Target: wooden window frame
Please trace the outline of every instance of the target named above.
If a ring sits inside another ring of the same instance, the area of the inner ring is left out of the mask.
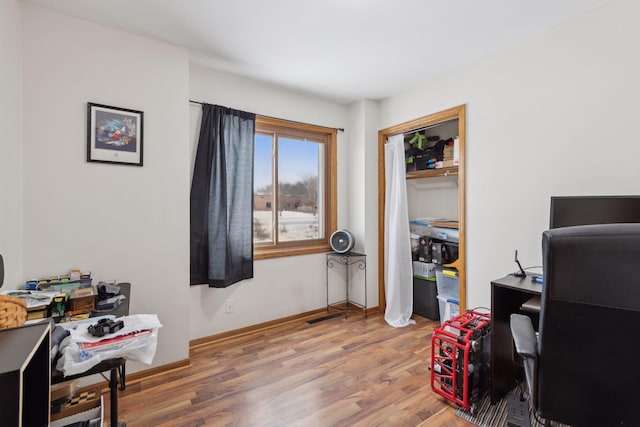
[[[329,238],[337,225],[337,130],[320,126],[289,121],[263,116],[256,116],[256,134],[260,132],[267,132],[282,136],[297,138],[308,138],[325,144],[324,166],[324,209],[322,213],[324,222],[324,236],[319,239],[300,241],[272,243],[254,243],[254,256],[255,260],[330,252]],[[277,179],[277,166],[274,161],[274,175]],[[277,191],[277,181],[274,181],[273,189]],[[274,206],[278,206],[277,193]]]

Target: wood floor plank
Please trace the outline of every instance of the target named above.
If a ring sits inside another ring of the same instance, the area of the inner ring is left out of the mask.
[[[333,318],[310,324],[302,320],[199,345],[190,351],[190,365],[174,372],[164,373],[129,384],[119,398],[119,416],[129,427],[148,426],[182,427],[207,425],[214,426],[436,426],[464,427],[473,425],[454,416],[454,408],[430,390],[428,366],[430,355],[430,339],[436,322],[416,316],[417,324],[402,328],[390,328],[379,314],[365,319],[359,316]]]

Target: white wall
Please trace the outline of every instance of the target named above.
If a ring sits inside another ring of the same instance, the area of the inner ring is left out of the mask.
[[[353,232],[356,238],[356,250],[367,255],[366,275],[367,285],[367,307],[374,307],[378,306],[378,237],[377,233],[378,217],[377,203],[378,199],[378,147],[379,103],[371,100],[362,100],[349,106],[348,110],[349,118],[349,145],[348,157],[349,195],[348,200],[349,218],[349,230]],[[353,276],[350,288],[350,295],[354,296],[355,301],[362,303],[364,291],[362,284],[362,277]]]
[[[490,301],[490,281],[514,270],[513,250],[517,248],[523,265],[541,265],[541,232],[547,228],[549,217],[549,199],[551,195],[610,194],[640,194],[640,188],[640,128],[633,125],[637,120],[640,95],[640,58],[636,53],[640,30],[636,22],[640,12],[640,4],[631,0],[618,0],[554,28],[521,44],[486,57],[441,78],[381,102],[381,127],[386,127],[460,104],[467,104],[467,236],[468,306],[488,305]]]
[[[22,275],[23,222],[22,217],[22,161],[23,157],[22,150],[22,21],[21,4],[15,0],[0,1],[0,57],[2,61],[0,68],[0,214],[0,254],[4,256],[5,268],[5,289],[15,288],[23,280]]]
[[[378,134],[380,119],[379,115],[380,109],[380,103],[365,99],[364,106],[366,119],[364,125],[364,147],[364,184],[365,201],[362,206],[353,209],[364,209],[363,219],[365,223],[365,233],[363,237],[365,244],[364,250],[367,255],[368,306],[374,307],[378,306],[378,234],[372,230],[377,230],[378,224],[378,211],[377,207],[378,199]]]
[[[365,234],[364,208],[362,209],[365,203],[365,146],[366,142],[365,129],[367,117],[366,105],[366,101],[361,101],[353,104],[348,107],[349,120],[349,142],[348,146],[349,166],[346,172],[349,180],[347,204],[348,202],[349,229],[356,238],[355,251],[364,252],[365,243],[363,238]]]
[[[31,6],[25,4],[24,33],[24,276],[35,277],[66,273],[72,268],[91,270],[95,280],[115,279],[132,282],[131,313],[157,313],[164,326],[161,331],[154,365],[160,365],[188,358],[188,310],[189,246],[189,157],[191,153],[188,119],[188,56],[186,50]],[[144,111],[144,167],[86,163],[86,102],[92,102]],[[131,369],[135,371],[148,366],[132,364]]]
[[[196,339],[301,313],[324,307],[326,303],[325,254],[310,255],[254,261],[254,279],[243,281],[224,289],[210,288],[205,285],[192,286],[190,293],[190,339]],[[336,128],[346,127],[347,114],[344,106],[299,94],[254,81],[217,72],[192,64],[190,68],[190,99],[280,118]],[[347,155],[348,128],[344,133],[338,132],[338,226],[348,228],[347,206],[348,182],[345,160]],[[191,165],[195,155],[202,107],[193,104],[190,108],[190,135]],[[234,313],[225,313],[226,299],[234,299]]]

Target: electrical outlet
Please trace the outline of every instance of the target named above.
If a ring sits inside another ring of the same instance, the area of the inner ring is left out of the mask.
[[[226,313],[233,313],[234,311],[234,300],[232,299],[230,299],[226,301],[225,305],[225,309]]]

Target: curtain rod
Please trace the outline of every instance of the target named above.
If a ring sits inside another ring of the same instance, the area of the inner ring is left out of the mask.
[[[295,123],[305,125],[310,125],[312,124],[292,120],[279,118],[271,116],[261,115],[263,114],[257,114],[260,116],[267,118],[273,119]],[[203,105],[206,103],[198,101],[190,100],[189,99],[189,103]],[[334,129],[341,132],[344,132],[344,128],[333,128],[329,127],[329,128]],[[314,126],[316,125],[311,125]]]

